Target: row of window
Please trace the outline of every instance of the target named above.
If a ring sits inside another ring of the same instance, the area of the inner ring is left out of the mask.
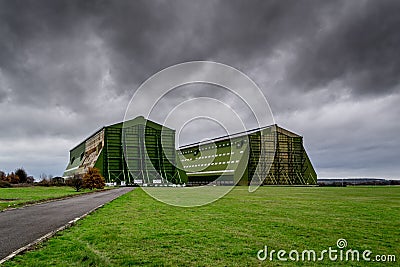
[[[223,153],[219,154],[206,156],[202,156],[198,158],[194,158],[197,159],[201,159],[214,158],[220,156],[224,156],[233,155],[236,153],[234,152],[226,152],[228,153]],[[182,162],[190,161],[194,159],[192,158],[186,158],[188,159],[183,159]],[[240,151],[240,153],[243,153],[243,151]]]
[[[216,145],[212,145],[205,147],[201,147],[197,150],[201,151],[223,147],[234,145],[237,145],[237,147],[241,147],[246,141],[247,140],[239,140],[241,141],[236,141],[231,143],[231,142],[224,143]],[[194,150],[190,150],[182,152],[179,153],[183,154],[189,154],[193,153],[197,151],[195,148]]]
[[[207,181],[190,181],[189,180],[188,185],[212,185],[216,184],[233,185],[234,183],[234,181],[211,181],[213,182]]]
[[[201,167],[206,167],[216,165],[228,164],[239,163],[239,160],[234,161],[233,159],[233,161],[229,161],[225,162],[226,161],[208,163],[202,164],[186,165],[184,165],[184,168]]]
[[[214,155],[206,156],[202,156],[196,159],[200,159],[213,158],[220,156],[234,155],[235,152],[226,152],[228,153],[223,153]]]
[[[213,145],[206,147],[200,147],[198,150],[202,151],[206,150],[215,149],[221,147],[229,146],[230,143],[223,143],[225,144]],[[189,154],[197,151],[195,150],[189,150],[191,151],[187,151],[182,154]]]

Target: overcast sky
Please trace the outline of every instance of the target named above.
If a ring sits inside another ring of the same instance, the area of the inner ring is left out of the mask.
[[[67,164],[69,150],[101,126],[121,121],[128,103],[138,86],[155,73],[174,64],[195,60],[208,60],[224,63],[240,70],[259,85],[270,105],[277,124],[304,136],[304,144],[320,178],[339,177],[379,177],[400,179],[400,1],[346,1],[244,1],[155,1],[31,0],[0,0],[0,169],[9,172],[21,166],[37,178],[41,173],[61,175]],[[198,95],[197,90],[226,102],[230,96],[216,87],[196,85],[178,90],[163,100],[162,105],[173,107],[178,99],[187,100]],[[186,142],[219,135],[222,129],[217,125],[200,127]],[[150,97],[142,101],[156,101]]]

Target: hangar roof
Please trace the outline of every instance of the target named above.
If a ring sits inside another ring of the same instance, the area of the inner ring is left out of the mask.
[[[130,127],[130,126],[139,125],[143,125],[148,124],[152,127],[159,130],[163,129],[168,129],[172,131],[176,131],[170,128],[159,124],[150,120],[145,119],[143,116],[139,116],[135,118],[124,122],[120,122],[104,126],[103,126],[97,130],[71,149],[69,150],[71,151],[75,149],[83,143],[84,143],[89,139],[101,131],[105,128],[111,127],[118,128],[122,128],[124,125]]]
[[[184,149],[192,147],[198,145],[209,144],[207,143],[222,141],[228,139],[235,138],[247,135],[261,131],[266,129],[270,129],[274,128],[279,132],[287,135],[293,137],[301,137],[301,136],[295,133],[285,129],[275,124],[272,125],[266,126],[260,128],[256,128],[249,130],[236,133],[235,133],[231,135],[227,135],[210,139],[206,141],[197,142],[186,145],[179,147],[179,149]]]

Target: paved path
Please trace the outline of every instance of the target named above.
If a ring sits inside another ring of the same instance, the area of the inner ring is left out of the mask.
[[[112,200],[132,190],[132,187],[126,187],[83,195],[62,200],[39,204],[17,209],[0,212],[0,259],[2,259],[14,251],[59,228],[78,217],[90,211],[95,208]]]

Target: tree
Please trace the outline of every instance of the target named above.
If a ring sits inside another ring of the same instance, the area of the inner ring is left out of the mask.
[[[26,183],[27,182],[29,184],[33,184],[35,179],[34,178],[33,176],[28,176],[27,179]]]
[[[83,181],[82,176],[78,174],[74,174],[74,176],[73,177],[68,179],[66,184],[72,187],[78,192],[83,188]]]
[[[43,180],[47,180],[47,174],[43,173],[40,175],[40,179]]]
[[[83,179],[83,183],[85,188],[89,188],[91,190],[95,188],[98,189],[103,189],[105,185],[105,181],[98,169],[94,168],[88,168],[88,170],[84,176]]]
[[[20,168],[15,171],[15,176],[16,174],[19,178],[19,183],[25,183],[27,182],[27,178],[28,176],[26,172],[23,168]]]
[[[4,181],[6,177],[6,176],[5,172],[4,172],[0,170],[0,181],[3,180]]]
[[[11,172],[11,173],[7,175],[6,180],[8,182],[12,184],[17,184],[19,183],[19,179],[18,175],[17,175],[13,172]]]
[[[6,173],[2,171],[0,171],[0,188],[12,187],[11,186],[11,185],[8,181]]]

